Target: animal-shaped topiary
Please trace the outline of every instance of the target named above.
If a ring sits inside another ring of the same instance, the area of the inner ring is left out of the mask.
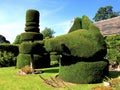
[[[81,20],[82,20],[82,29],[75,30],[65,35],[58,36],[55,38],[49,39],[45,41],[45,46],[47,51],[53,52],[54,51],[59,52],[62,56],[60,63],[60,67],[59,74],[60,78],[66,81],[74,83],[97,83],[102,81],[105,75],[106,76],[108,73],[108,64],[109,64],[108,60],[105,60],[104,57],[106,55],[107,51],[106,44],[103,37],[100,32],[98,28],[85,16],[83,16]]]

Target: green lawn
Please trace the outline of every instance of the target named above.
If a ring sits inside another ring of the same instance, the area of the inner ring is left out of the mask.
[[[19,71],[19,69],[15,69],[15,67],[9,67],[5,68],[0,68],[0,90],[70,90],[68,89],[73,90],[91,90],[92,87],[95,87],[99,85],[102,85],[102,83],[98,84],[83,84],[75,85],[71,85],[67,87],[61,88],[54,88],[48,85],[47,86],[41,78],[40,80],[39,74],[34,75],[30,75],[22,76],[24,75],[19,75],[15,74]],[[51,68],[41,69],[45,72],[41,74],[40,75],[46,79],[50,79],[48,78],[52,77],[54,78],[58,73],[59,68],[57,67],[53,68]]]

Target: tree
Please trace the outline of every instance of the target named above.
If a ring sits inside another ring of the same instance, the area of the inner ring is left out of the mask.
[[[2,35],[0,35],[0,43],[11,43],[7,40],[6,39],[3,35]]]
[[[20,44],[21,42],[21,35],[17,35],[13,43],[14,44]]]
[[[115,17],[120,16],[120,12],[114,12],[112,9],[114,8],[111,6],[107,6],[103,7],[100,7],[95,15],[93,19],[94,21],[98,21],[107,19]]]
[[[43,34],[43,38],[50,37],[48,38],[53,38],[54,37],[53,34],[55,33],[54,30],[50,29],[52,28],[47,28],[47,26],[41,33]]]

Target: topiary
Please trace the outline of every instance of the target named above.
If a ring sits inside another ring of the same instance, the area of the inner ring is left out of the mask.
[[[104,75],[108,75],[108,60],[104,60],[91,62],[87,61],[75,61],[75,60],[71,62],[70,57],[69,60],[67,59],[62,60],[61,61],[60,65],[59,74],[60,78],[64,80],[65,81],[75,83],[79,83],[77,84],[82,83],[84,84],[89,83],[98,83],[102,82],[102,81],[104,77]],[[69,61],[65,61],[67,60],[68,60]]]
[[[43,35],[39,33],[35,32],[24,32],[26,33],[21,33],[21,41],[30,41],[39,40],[43,40]]]
[[[31,65],[30,64],[31,57],[30,54],[19,54],[17,58],[17,68],[21,68],[27,65]]]
[[[82,22],[81,18],[77,17],[74,19],[74,22],[68,33],[72,32],[79,29],[82,29]]]
[[[84,16],[82,19],[82,29],[78,29],[73,31],[73,32],[50,39],[45,40],[45,47],[48,52],[58,52],[62,55],[61,59],[60,64],[59,76],[65,81],[76,83],[94,83],[101,82],[103,79],[108,73],[108,68],[109,62],[106,60],[104,60],[105,54],[106,56],[107,51],[106,42],[105,44],[104,38],[101,34],[99,30],[88,18]],[[83,71],[83,72],[81,71],[82,69]],[[76,79],[73,79],[74,78]]]

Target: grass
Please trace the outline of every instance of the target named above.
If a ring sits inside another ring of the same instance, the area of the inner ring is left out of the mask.
[[[91,90],[91,88],[101,85],[103,85],[102,83],[96,84],[85,84],[71,85],[67,87],[61,88],[54,88],[48,85],[47,86],[41,78],[40,80],[39,74],[33,75],[19,75],[16,73],[20,70],[19,69],[15,69],[15,67],[8,67],[6,68],[0,68],[0,90],[69,90],[67,89],[74,90]],[[53,77],[53,78],[58,74],[59,68],[59,67],[55,67],[51,68],[41,69],[45,72],[41,74],[40,75],[46,79],[50,79],[48,78]]]

